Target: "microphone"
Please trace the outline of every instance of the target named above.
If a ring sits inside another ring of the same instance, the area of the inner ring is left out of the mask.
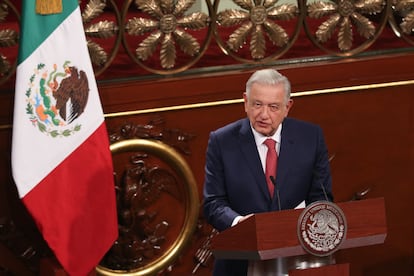
[[[330,201],[327,194],[324,184],[321,182],[320,184],[323,194],[325,198],[325,200],[329,202]],[[314,174],[316,179],[319,180],[319,178],[320,174],[315,170],[314,169],[313,174]]]
[[[271,175],[270,178],[271,181],[274,186],[275,187],[277,200],[278,206],[279,211],[281,211],[281,206],[279,192],[278,185],[277,187],[276,182],[274,176]]]
[[[324,186],[322,182],[321,184],[321,188],[322,188],[325,199],[325,200],[329,202],[331,200],[329,200]]]

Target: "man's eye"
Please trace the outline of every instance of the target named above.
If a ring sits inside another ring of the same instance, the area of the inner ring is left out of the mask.
[[[269,105],[270,110],[274,111],[278,111],[279,109],[279,105],[274,104],[270,104],[272,105]]]
[[[259,108],[263,105],[262,104],[258,102],[255,102],[254,105],[254,107]]]

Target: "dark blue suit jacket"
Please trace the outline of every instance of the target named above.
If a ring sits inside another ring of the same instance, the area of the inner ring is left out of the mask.
[[[206,159],[204,191],[204,215],[208,222],[219,231],[229,228],[235,217],[241,215],[279,210],[278,199],[276,195],[271,198],[268,192],[265,176],[252,132],[249,120],[245,118],[211,132],[208,144]],[[333,200],[331,185],[331,178],[328,153],[322,130],[319,126],[309,123],[290,118],[286,118],[283,122],[280,151],[278,160],[276,182],[276,188],[279,192],[281,209],[293,209],[304,200],[308,204],[318,200]],[[225,276],[230,275],[247,275],[247,261],[233,261],[217,260],[215,266],[215,275]]]

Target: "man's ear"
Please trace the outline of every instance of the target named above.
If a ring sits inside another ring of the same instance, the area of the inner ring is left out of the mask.
[[[247,111],[248,103],[247,93],[245,91],[243,94],[244,103],[244,107],[245,111]]]
[[[295,102],[291,99],[290,98],[286,106],[286,115],[287,117],[288,113],[292,107],[294,103]]]

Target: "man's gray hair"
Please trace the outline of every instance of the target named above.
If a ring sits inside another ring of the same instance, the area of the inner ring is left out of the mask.
[[[290,100],[291,89],[291,85],[289,80],[284,75],[280,74],[277,70],[269,68],[270,69],[262,69],[255,72],[254,72],[248,80],[246,84],[246,94],[248,99],[249,99],[250,93],[251,88],[254,83],[256,83],[264,85],[273,85],[281,83],[285,86],[284,87],[286,94],[286,100]]]

